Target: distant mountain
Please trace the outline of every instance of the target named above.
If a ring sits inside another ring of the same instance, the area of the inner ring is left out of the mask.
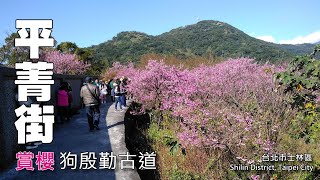
[[[285,50],[295,55],[301,55],[310,54],[312,52],[315,45],[315,44],[306,43],[304,44],[299,44],[295,45],[287,44],[276,44],[276,48],[277,47],[281,49]]]
[[[181,59],[198,56],[238,57],[249,57],[254,58],[259,61],[269,61],[274,62],[291,58],[294,56],[312,52],[313,45],[309,44],[297,45],[281,45],[267,42],[251,37],[240,30],[226,23],[212,20],[207,20],[205,21],[201,21],[195,24],[177,28],[157,36],[153,36],[139,32],[121,32],[111,40],[91,47],[94,51],[94,59],[100,61],[108,61],[110,64],[115,61],[125,62],[129,60],[138,61],[143,54],[154,53],[166,55],[173,55]]]

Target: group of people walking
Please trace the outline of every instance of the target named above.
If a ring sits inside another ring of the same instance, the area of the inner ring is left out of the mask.
[[[81,100],[85,108],[90,131],[99,130],[100,112],[100,104],[107,103],[108,95],[111,97],[111,101],[115,103],[114,108],[115,112],[121,112],[127,108],[126,102],[126,98],[127,90],[126,92],[127,79],[123,77],[118,79],[111,79],[108,83],[97,79],[93,81],[91,77],[86,77],[80,91]],[[57,92],[57,104],[59,121],[57,122],[62,123],[70,119],[71,104],[73,100],[72,95],[72,90],[70,85],[66,82],[62,82]],[[118,104],[120,109],[118,111]]]

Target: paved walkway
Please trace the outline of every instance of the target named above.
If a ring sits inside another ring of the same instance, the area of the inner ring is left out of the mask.
[[[23,170],[18,172],[15,170],[16,164],[12,165],[10,169],[0,175],[0,180],[5,179],[30,179],[34,180],[39,179],[39,180],[74,179],[80,180],[84,179],[88,179],[92,180],[97,179],[103,179],[110,180],[117,179],[140,180],[139,176],[136,170],[124,169],[126,170],[121,170],[119,166],[121,161],[117,155],[116,170],[99,169],[99,152],[112,152],[116,155],[121,154],[125,154],[128,150],[125,143],[124,118],[124,112],[114,112],[114,105],[110,103],[100,105],[101,114],[100,123],[100,131],[89,132],[89,130],[86,115],[84,109],[80,110],[80,114],[74,116],[71,121],[63,124],[55,128],[53,142],[50,144],[45,144],[41,145],[37,148],[32,150],[36,155],[38,151],[47,152],[55,152],[55,167],[54,171],[29,171]],[[88,170],[79,169],[80,161],[80,153],[84,152],[95,152],[97,160],[95,166],[96,170],[92,169]],[[78,155],[76,170],[67,169],[61,170],[62,165],[60,165],[61,160],[60,157],[60,152],[70,152]],[[34,165],[34,169],[38,167]]]

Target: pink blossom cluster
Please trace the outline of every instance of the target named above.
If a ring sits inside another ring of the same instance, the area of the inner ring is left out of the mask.
[[[193,146],[226,149],[231,149],[239,157],[249,162],[252,162],[252,157],[246,157],[245,153],[240,153],[250,148],[254,149],[260,153],[271,152],[274,144],[272,137],[279,129],[278,121],[270,119],[277,116],[263,112],[273,108],[272,112],[277,108],[275,104],[279,96],[274,90],[275,86],[273,81],[274,73],[283,70],[283,68],[267,64],[263,65],[256,64],[252,59],[242,58],[238,59],[230,59],[222,63],[212,66],[201,66],[190,70],[179,67],[166,65],[161,61],[150,60],[145,69],[136,69],[132,67],[122,67],[118,64],[113,65],[118,71],[118,76],[127,76],[132,80],[128,85],[128,92],[132,94],[135,100],[143,105],[142,110],[159,110],[170,114],[180,125],[180,131],[176,133],[183,147]],[[272,122],[268,125],[266,121]]]
[[[54,66],[53,72],[58,74],[62,74],[79,75],[83,74],[87,71],[90,66],[90,64],[87,64],[79,60],[75,54],[61,53],[59,51],[53,50],[55,51],[50,51],[43,54],[40,58],[42,60],[47,62],[51,62],[55,65]]]

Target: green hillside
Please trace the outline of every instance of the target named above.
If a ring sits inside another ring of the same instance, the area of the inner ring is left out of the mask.
[[[115,37],[113,39],[90,48],[94,50],[94,59],[98,61],[106,61],[110,64],[115,61],[125,62],[129,60],[137,62],[143,54],[153,53],[165,55],[173,55],[181,59],[198,56],[241,57],[250,57],[258,60],[276,62],[274,61],[285,60],[294,56],[312,52],[313,45],[309,44],[297,45],[282,45],[270,43],[251,37],[240,30],[226,23],[210,20],[202,21],[195,24],[177,28],[157,36],[153,36],[138,32],[121,32]]]

